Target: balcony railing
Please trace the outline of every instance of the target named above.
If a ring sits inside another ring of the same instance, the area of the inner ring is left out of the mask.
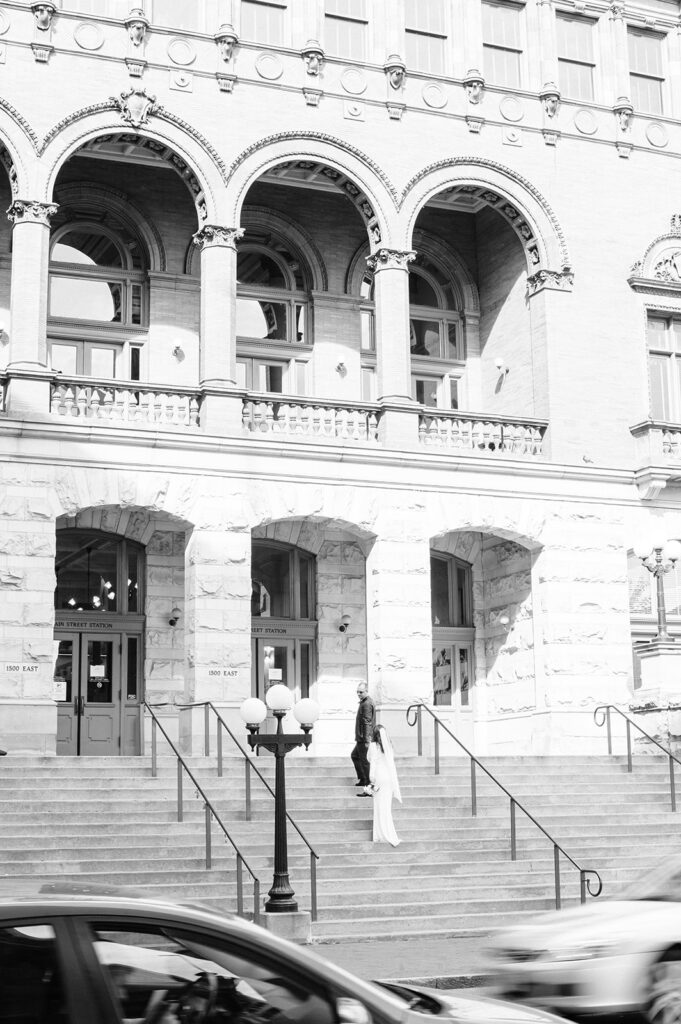
[[[174,387],[170,388],[133,382],[105,384],[94,382],[66,380],[61,377],[50,385],[50,409],[53,414],[64,417],[134,425],[170,428],[196,429],[199,425],[200,405],[198,393],[191,389]]]
[[[439,447],[476,453],[492,453],[498,455],[537,457],[542,455],[544,435],[548,425],[547,421],[526,418],[520,419],[444,410],[422,410],[419,415],[419,440],[424,446]]]
[[[250,433],[258,435],[286,435],[322,441],[376,442],[378,437],[378,407],[331,400],[282,396],[275,398],[250,394],[243,399],[243,421],[245,429]]]

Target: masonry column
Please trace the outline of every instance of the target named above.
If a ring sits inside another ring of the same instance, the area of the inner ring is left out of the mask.
[[[251,695],[251,603],[251,530],[236,527],[232,530],[225,528],[195,528],[186,546],[186,610],[187,699],[194,701],[212,700],[238,736],[243,731],[243,724],[238,716],[238,709],[242,701]],[[189,718],[193,718],[194,746],[203,734],[201,717],[196,711]],[[203,514],[212,498],[202,499]]]
[[[558,70],[555,13],[553,0],[538,0],[539,44],[538,51],[541,55],[540,68],[540,85],[544,87],[549,84],[558,82]]]
[[[203,394],[199,423],[206,432],[225,435],[241,433],[242,417],[240,396],[235,393],[236,385],[236,241],[243,233],[243,229],[222,227],[218,225],[206,225],[194,235],[194,243],[201,251],[200,348],[199,383]]]
[[[377,525],[379,535],[367,559],[367,640],[370,689],[380,710],[380,722],[386,726],[395,745],[401,753],[416,753],[416,730],[406,726],[405,710],[417,698],[432,700],[432,669],[430,591],[430,541],[423,534],[422,510],[396,508]]]
[[[380,440],[387,446],[396,448],[415,447],[418,441],[418,413],[411,396],[411,367],[409,333],[409,294],[408,265],[415,257],[415,252],[381,248],[367,258],[367,263],[374,273],[374,294],[375,300],[378,398],[382,408],[379,430]]]
[[[7,368],[8,379],[7,406],[9,414],[21,417],[28,415],[48,415],[50,406],[49,383],[51,375],[47,366],[47,314],[50,220],[58,208],[56,204],[25,200],[15,200],[9,208],[8,216],[13,225],[12,237],[11,318],[9,357]]]

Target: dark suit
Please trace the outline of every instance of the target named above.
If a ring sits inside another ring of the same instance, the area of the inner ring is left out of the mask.
[[[367,695],[360,700],[356,716],[355,731],[355,744],[351,756],[358,777],[358,781],[364,785],[369,785],[369,765],[367,757],[369,744],[376,724],[375,717],[375,707],[371,698]]]

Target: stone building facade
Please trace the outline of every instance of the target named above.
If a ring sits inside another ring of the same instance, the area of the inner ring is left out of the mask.
[[[654,635],[650,579],[630,550],[643,533],[681,537],[681,213],[674,188],[681,145],[681,43],[677,3],[656,0],[627,4],[590,0],[153,0],[133,10],[119,0],[7,1],[0,4],[0,187],[8,218],[0,228],[0,484],[0,745],[16,752],[135,754],[145,746],[143,700],[160,705],[169,730],[190,747],[198,727],[184,705],[210,700],[232,721],[242,700],[279,680],[322,706],[313,746],[320,755],[348,750],[358,681],[366,680],[399,747],[414,748],[404,711],[413,700],[427,700],[477,752],[553,753],[602,748],[591,717],[597,703],[637,700],[632,642]]]

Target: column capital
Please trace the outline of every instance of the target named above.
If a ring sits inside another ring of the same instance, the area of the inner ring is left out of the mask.
[[[200,248],[201,250],[214,247],[225,247],[236,250],[236,241],[242,237],[244,233],[244,228],[230,228],[219,225],[207,224],[193,235],[193,244]]]
[[[35,223],[49,227],[51,218],[55,215],[58,209],[58,204],[22,199],[16,199],[6,211],[8,218],[13,224],[22,223]]]
[[[403,251],[387,248],[380,248],[366,258],[367,264],[374,273],[387,269],[393,269],[408,270],[408,264],[416,258],[416,252],[412,250],[408,251]]]
[[[612,0],[609,10],[610,16],[613,21],[623,21],[625,12],[625,3],[621,2],[621,0]]]

